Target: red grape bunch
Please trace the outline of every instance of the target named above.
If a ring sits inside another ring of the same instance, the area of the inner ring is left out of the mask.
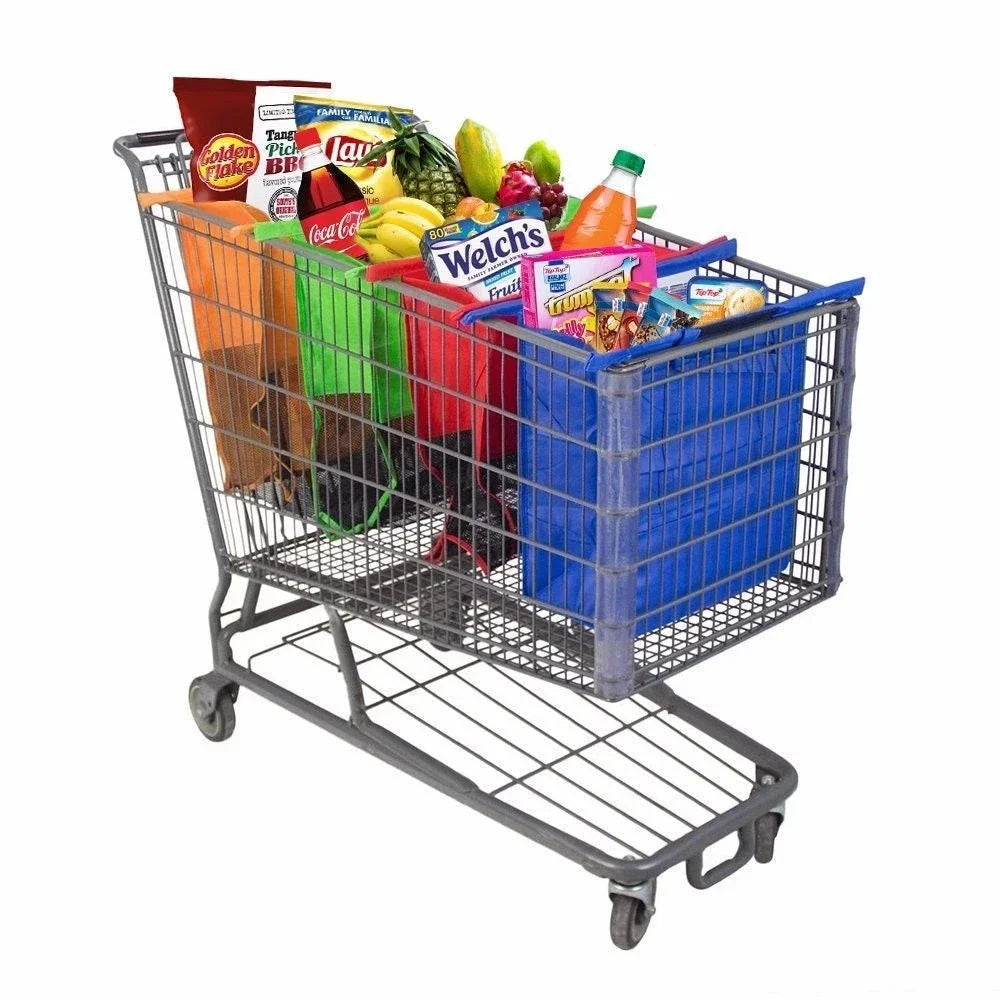
[[[567,201],[567,196],[561,183],[553,183],[539,182],[539,198],[542,208],[542,216],[550,230],[558,224]]]

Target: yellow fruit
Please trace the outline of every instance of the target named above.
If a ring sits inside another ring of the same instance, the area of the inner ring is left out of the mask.
[[[393,209],[387,212],[380,213],[378,217],[378,224],[392,224],[397,225],[411,232],[419,238],[427,229],[432,227],[432,223],[422,217]]]
[[[470,217],[477,222],[484,223],[489,223],[494,221],[497,217],[499,206],[492,203],[485,202],[477,207]]]
[[[474,196],[470,196],[461,200],[457,205],[455,211],[456,218],[467,218],[472,217],[477,209],[485,203],[483,199]]]
[[[380,224],[376,231],[378,242],[392,251],[400,257],[414,257],[420,255],[420,245],[418,237],[408,230],[392,223]]]
[[[470,194],[489,202],[496,197],[503,174],[504,161],[496,137],[488,128],[466,118],[456,136],[455,148]]]
[[[400,259],[398,255],[386,247],[379,243],[371,243],[366,245],[369,257],[372,263],[382,263]]]
[[[435,207],[419,199],[408,197],[397,197],[385,202],[381,206],[382,212],[397,211],[412,215],[416,215],[427,220],[431,226],[439,226],[444,222],[444,217]]]

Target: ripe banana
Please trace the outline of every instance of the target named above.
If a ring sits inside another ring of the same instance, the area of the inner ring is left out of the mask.
[[[419,199],[403,196],[399,196],[381,205],[381,212],[398,211],[408,215],[415,215],[425,219],[431,227],[443,225],[444,218],[435,207]]]
[[[416,257],[420,255],[420,239],[427,230],[443,223],[443,217],[433,206],[419,199],[400,196],[378,206],[373,206],[357,234],[358,243],[364,248],[373,263],[381,263],[402,258]]]
[[[411,231],[393,223],[385,223],[379,225],[376,230],[376,236],[379,243],[400,257],[415,257],[420,255],[420,242],[418,237]]]
[[[423,217],[393,209],[380,213],[377,217],[377,225],[388,224],[398,225],[412,233],[419,239],[427,229],[432,228],[432,224]]]
[[[398,255],[386,247],[379,243],[362,243],[366,248],[369,257],[372,263],[378,264],[400,259]]]

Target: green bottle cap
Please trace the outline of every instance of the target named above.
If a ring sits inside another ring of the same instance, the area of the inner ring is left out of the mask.
[[[626,150],[618,150],[613,158],[612,165],[615,167],[620,167],[630,171],[641,177],[645,164],[644,158]]]

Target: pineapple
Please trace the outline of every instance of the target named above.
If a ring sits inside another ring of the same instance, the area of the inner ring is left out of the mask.
[[[404,126],[396,114],[389,108],[388,115],[395,137],[375,147],[357,162],[358,166],[379,158],[391,149],[394,153],[391,169],[402,185],[405,196],[417,198],[432,205],[446,218],[453,216],[458,203],[469,194],[456,154],[445,143],[422,128],[422,122]]]

